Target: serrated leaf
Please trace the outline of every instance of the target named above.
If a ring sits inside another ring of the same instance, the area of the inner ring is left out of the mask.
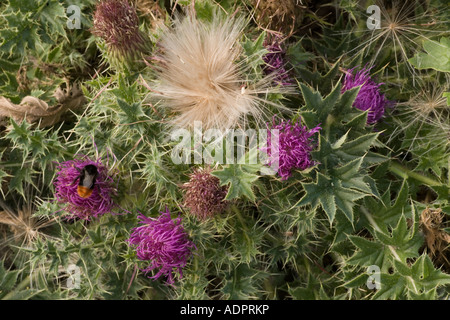
[[[411,210],[407,204],[409,204],[409,188],[408,184],[405,179],[397,193],[397,196],[393,204],[391,202],[392,191],[389,187],[381,197],[381,203],[377,202],[372,198],[366,198],[365,206],[370,209],[371,215],[381,229],[384,233],[388,233],[387,225],[393,224],[398,225],[398,217],[404,214],[405,210]]]
[[[415,292],[410,290],[408,293],[408,298],[411,300],[436,300],[436,294],[437,296],[436,289],[436,288],[431,289],[431,290],[419,293],[415,293]]]
[[[306,105],[306,109],[315,112],[317,116],[316,123],[320,123],[324,124],[327,118],[332,112],[335,107],[337,102],[341,96],[340,92],[341,84],[339,83],[334,87],[330,94],[323,99],[319,91],[314,91],[310,88],[304,84],[300,83],[300,88]]]
[[[41,20],[41,25],[45,25],[51,32],[56,34],[60,36],[66,37],[65,27],[65,23],[66,14],[65,9],[62,4],[55,1],[49,1],[42,10],[39,16],[40,22]]]
[[[41,290],[28,289],[22,291],[14,292],[14,294],[9,297],[9,300],[28,300],[31,298],[44,291],[43,289]]]
[[[294,44],[287,49],[287,54],[292,65],[299,75],[303,82],[308,82],[312,87],[316,88],[320,88],[322,92],[327,93],[331,90],[334,83],[334,79],[339,71],[340,61],[338,61],[324,74],[322,74],[318,71],[312,72],[304,66],[304,61],[307,60],[311,60],[315,56],[305,51],[305,53],[298,53],[299,50],[294,51],[297,45]],[[301,58],[305,59],[300,64],[298,59],[303,59]],[[294,50],[290,50],[290,48],[294,48]]]
[[[347,121],[346,126],[357,129],[362,130],[366,128],[367,123],[368,111],[364,111],[363,113],[362,111],[359,113],[352,119],[348,122]]]
[[[252,190],[252,185],[259,177],[256,173],[251,173],[253,168],[250,164],[250,168],[248,165],[231,164],[226,166],[221,170],[212,172],[212,174],[220,179],[221,186],[225,185],[229,186],[228,192],[225,198],[227,200],[229,200],[242,197],[243,196],[247,198],[252,201],[255,201],[256,197]],[[249,167],[249,173],[245,168]]]
[[[264,45],[263,45],[265,37],[265,32],[262,32],[258,37],[256,40],[246,39],[242,44],[245,54],[248,58],[248,63],[251,67],[255,69],[260,67],[262,60],[263,62],[262,57],[268,52]]]
[[[378,137],[379,133],[370,133],[365,135],[364,135],[357,138],[344,144],[337,152],[345,160],[350,160],[357,156],[361,156],[366,153],[373,144]]]
[[[401,215],[397,225],[390,234],[386,234],[375,230],[375,234],[376,238],[380,240],[383,244],[390,247],[395,250],[395,254],[391,250],[391,254],[394,259],[400,259],[403,263],[409,258],[413,258],[418,256],[420,247],[423,245],[423,237],[419,234],[418,234],[414,228],[408,230],[407,222],[405,216]]]
[[[336,214],[337,209],[341,210],[350,221],[353,222],[353,208],[355,201],[366,196],[366,194],[358,191],[342,187],[340,180],[329,178],[319,172],[317,175],[317,183],[302,183],[306,193],[300,200],[298,204],[300,206],[310,204],[314,208],[320,203],[321,206],[326,213],[330,223],[332,223]]]
[[[332,180],[320,173],[317,174],[317,183],[302,183],[306,193],[301,199],[298,204],[300,206],[310,204],[314,209],[320,203],[328,218],[331,223],[333,221],[336,213],[336,205],[333,192],[331,191],[333,187]]]
[[[377,153],[371,152],[373,151],[368,151],[365,156],[365,161],[370,164],[380,164],[389,160],[389,158],[383,155]]]
[[[386,245],[393,245],[399,247],[402,242],[407,241],[408,241],[412,238],[408,235],[408,231],[406,219],[404,215],[401,215],[397,225],[392,231],[391,235],[387,235],[381,232],[379,232],[375,231],[377,237],[380,241]]]
[[[349,281],[343,284],[342,286],[348,288],[362,287],[363,286],[367,283],[368,275],[369,274],[363,273],[360,274]]]
[[[337,206],[345,215],[352,224],[354,219],[353,216],[353,207],[356,201],[368,195],[365,193],[361,192],[351,189],[341,187],[337,187],[335,191],[335,201]]]
[[[360,157],[362,158],[355,159],[340,167],[334,170],[334,175],[338,177],[341,180],[345,180],[345,181],[349,180],[353,178],[357,175],[359,171],[364,158],[365,157]]]
[[[31,13],[27,13],[26,15],[17,12],[15,13],[10,13],[4,16],[7,22],[7,27],[0,30],[0,38],[3,40],[0,45],[0,50],[11,55],[14,51],[21,55],[24,55],[27,49],[35,49],[36,44],[41,42],[37,31],[36,22],[30,21]]]
[[[378,242],[368,240],[358,236],[349,236],[349,240],[353,243],[358,250],[354,254],[350,259],[345,262],[351,265],[358,265],[362,267],[367,267],[373,265],[379,266],[380,268],[385,265],[387,260],[386,251],[386,247],[382,244]]]
[[[353,103],[356,98],[358,95],[360,88],[360,86],[344,91],[340,97],[338,105],[335,109],[334,107],[334,112],[333,112],[335,116],[342,116],[347,117],[345,116],[349,115],[353,116],[355,114],[351,112],[356,110],[353,107]],[[351,121],[358,117],[353,117],[348,123],[347,121],[347,126],[352,127],[356,124]],[[365,128],[367,124],[364,124],[363,128]],[[341,86],[339,86],[340,90]],[[348,124],[350,123],[351,125]]]
[[[405,262],[397,261],[399,260],[394,260],[394,266],[397,272],[403,276],[408,277],[409,277],[413,274],[412,273],[411,269],[407,266]]]
[[[423,254],[411,267],[412,275],[413,279],[418,283],[419,283],[422,288],[427,291],[433,288],[440,286],[445,285],[450,283],[450,275],[442,272],[434,267],[433,263],[427,254]]]
[[[344,143],[346,142],[350,128],[348,131],[335,142],[331,145],[331,149],[333,149],[333,150],[341,148]]]
[[[302,83],[300,83],[300,88],[307,107],[308,109],[320,114],[320,113],[324,113],[332,111],[331,110],[332,106],[328,105],[326,110],[321,110],[323,100],[319,92],[315,91],[315,92],[310,88]]]
[[[117,99],[117,103],[121,110],[125,113],[126,117],[122,120],[123,122],[121,123],[133,123],[138,121],[140,117],[144,115],[140,103],[132,103],[131,105],[124,101],[118,98]]]
[[[403,298],[405,289],[407,283],[405,278],[399,274],[389,274],[381,273],[380,276],[380,280],[381,288],[377,291],[373,297],[373,299],[377,299],[382,300],[390,299],[394,300],[396,299]]]

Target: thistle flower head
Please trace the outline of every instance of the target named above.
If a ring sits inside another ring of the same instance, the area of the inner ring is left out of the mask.
[[[92,33],[105,41],[109,51],[112,55],[112,58],[122,62],[131,63],[139,59],[141,53],[146,53],[149,43],[149,41],[139,29],[139,20],[135,8],[128,3],[128,0],[103,0],[97,4],[94,16]]]
[[[301,126],[301,121],[300,117],[296,123],[292,120],[286,121],[282,120],[279,124],[275,124],[275,118],[268,136],[267,150],[268,156],[268,165],[271,165],[278,160],[278,173],[282,180],[288,179],[292,174],[292,170],[296,169],[300,170],[304,170],[316,164],[311,158],[310,154],[314,147],[312,136],[322,129],[318,126],[308,131],[306,126]],[[278,130],[278,144],[273,152],[272,142],[272,130]]]
[[[116,194],[116,190],[113,185],[113,180],[108,174],[108,169],[103,165],[99,159],[94,161],[85,156],[81,156],[77,159],[59,163],[57,167],[56,179],[54,180],[55,192],[55,196],[58,203],[64,205],[64,210],[70,213],[69,219],[79,218],[77,219],[89,220],[111,212],[116,206],[111,197]],[[89,197],[84,197],[80,196],[78,187],[80,179],[80,174],[87,165],[91,165],[96,167],[98,173],[96,177],[92,192]]]
[[[276,39],[270,43],[265,42],[265,46],[268,51],[263,57],[263,59],[266,64],[263,69],[263,72],[267,75],[273,75],[273,81],[278,84],[283,85],[292,85],[292,80],[289,75],[285,68],[286,64],[286,53],[282,47],[278,39]]]
[[[198,21],[193,15],[189,15],[183,19],[179,17],[175,19],[173,28],[164,32],[161,38],[161,55],[157,58],[161,63],[157,68],[157,82],[153,97],[161,101],[163,106],[176,114],[172,121],[172,126],[188,128],[193,126],[195,121],[199,121],[205,129],[214,128],[225,130],[241,124],[248,115],[252,115],[257,119],[261,118],[263,104],[274,104],[259,95],[275,92],[280,92],[280,88],[272,88],[269,76],[253,84],[249,79],[250,66],[245,61],[239,41],[244,25],[244,20],[240,18],[221,17],[216,13],[210,22]]]
[[[354,68],[347,71],[344,79],[344,83],[341,92],[344,92],[354,87],[361,86],[360,90],[353,104],[354,107],[360,110],[364,111],[368,110],[367,124],[373,124],[379,121],[382,117],[384,115],[385,109],[390,103],[386,98],[384,94],[380,92],[380,86],[384,83],[376,83],[371,77],[369,73],[370,69],[363,68],[354,74]]]
[[[190,180],[182,186],[185,191],[184,198],[184,206],[189,209],[189,211],[200,219],[205,219],[211,217],[215,214],[219,214],[225,210],[229,202],[223,199],[227,196],[228,188],[225,186],[220,186],[220,180],[211,174],[211,169],[197,168],[190,176]]]
[[[171,219],[169,210],[166,208],[166,212],[162,212],[158,218],[154,219],[140,215],[139,218],[142,225],[133,229],[129,239],[130,245],[134,246],[139,260],[151,261],[150,265],[141,271],[147,273],[155,269],[160,268],[156,275],[149,278],[156,280],[161,276],[165,275],[169,284],[174,284],[173,273],[174,267],[182,278],[182,268],[186,265],[188,260],[192,253],[191,250],[195,247],[194,243],[189,240],[186,232],[181,224],[182,218]]]

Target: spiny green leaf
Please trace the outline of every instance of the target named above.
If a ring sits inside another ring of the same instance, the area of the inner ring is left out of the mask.
[[[406,213],[405,210],[410,210],[410,207],[405,204],[409,204],[408,198],[409,194],[409,188],[408,184],[405,179],[399,189],[397,196],[393,205],[391,202],[392,191],[389,187],[386,191],[381,197],[381,204],[373,198],[365,198],[365,206],[370,209],[371,215],[381,229],[384,233],[388,233],[387,226],[398,223],[398,217]]]
[[[144,115],[140,103],[135,103],[131,104],[131,105],[124,101],[118,98],[117,97],[117,101],[118,105],[121,109],[126,115],[126,117],[123,117],[123,122],[121,123],[125,124],[134,123],[138,121],[140,117]]]
[[[38,16],[41,22],[41,26],[45,26],[47,30],[51,30],[51,33],[61,36],[66,37],[65,26],[65,21],[66,17],[65,8],[60,3],[53,1],[48,1],[45,5],[45,7]]]
[[[349,129],[346,133],[335,142],[331,145],[331,149],[333,149],[333,150],[341,148],[344,143],[346,142],[348,135],[348,134],[350,130]]]
[[[387,274],[384,273],[380,274],[381,280],[380,279],[381,288],[377,291],[373,297],[373,299],[377,299],[381,300],[390,299],[394,300],[396,299],[400,299],[404,297],[405,290],[406,288],[407,282],[405,278],[399,274]]]
[[[225,199],[229,200],[242,197],[243,196],[247,198],[252,201],[255,201],[256,197],[252,190],[252,185],[259,177],[258,175],[251,172],[253,171],[251,165],[245,165],[231,164],[226,166],[221,170],[212,172],[212,174],[220,179],[220,185],[229,185],[228,192]]]
[[[337,187],[335,191],[335,201],[337,206],[345,215],[353,224],[354,217],[353,214],[353,208],[355,204],[356,200],[358,200],[368,195],[367,194],[356,190],[341,187]]]
[[[349,240],[353,243],[358,250],[345,262],[351,265],[358,265],[362,267],[367,267],[373,265],[379,266],[380,268],[387,263],[387,248],[382,244],[378,242],[368,240],[358,236],[349,236]]]
[[[406,263],[395,260],[394,264],[399,276],[404,277],[402,282],[406,284],[405,289],[408,290],[408,296],[413,299],[424,298],[429,297],[427,298],[434,297],[436,288],[450,283],[450,275],[446,274],[441,271],[436,269],[427,254],[424,254],[417,259],[410,268]]]
[[[342,147],[336,152],[345,160],[351,160],[357,157],[361,157],[365,153],[366,153],[376,140],[379,134],[380,133],[370,133],[359,137],[342,145]]]
[[[350,127],[355,129],[362,130],[366,128],[367,124],[368,111],[366,111],[356,115],[355,117],[348,122],[347,121],[346,126]]]
[[[325,123],[327,118],[332,112],[333,108],[335,108],[337,102],[340,97],[340,91],[341,85],[337,84],[333,89],[331,93],[323,99],[319,91],[314,91],[310,88],[304,84],[300,83],[300,87],[305,103],[306,110],[313,111],[316,113],[317,117],[314,123]]]
[[[433,288],[448,284],[450,283],[450,275],[436,269],[433,264],[431,260],[427,254],[424,254],[411,266],[412,276],[417,283],[419,283],[422,288],[427,291]]]
[[[353,177],[357,175],[363,162],[364,157],[360,157],[362,158],[355,159],[340,167],[334,170],[334,175],[345,181],[352,179]]]
[[[411,300],[436,300],[437,292],[436,293],[437,289],[435,288],[431,289],[431,290],[418,293],[413,292],[415,291],[409,290],[408,293],[408,298]]]
[[[333,192],[331,191],[333,187],[332,184],[332,180],[320,173],[317,174],[317,183],[302,183],[306,193],[301,199],[298,205],[300,206],[310,204],[314,209],[320,203],[322,207],[327,215],[330,222],[333,222],[336,212],[336,205]]]
[[[5,53],[11,55],[14,53],[19,53],[20,55],[24,55],[27,49],[35,50],[36,44],[41,42],[40,38],[37,31],[37,22],[33,22],[31,19],[32,13],[22,14],[18,12],[3,15],[7,22],[7,27],[0,30],[0,34],[2,41],[0,44],[0,50]]]
[[[300,200],[297,205],[300,206],[310,204],[314,209],[319,203],[326,213],[331,224],[333,222],[337,209],[341,210],[352,223],[353,219],[353,207],[355,201],[367,195],[361,192],[343,187],[340,181],[336,179],[329,178],[319,172],[317,175],[317,183],[302,183],[306,193]]]

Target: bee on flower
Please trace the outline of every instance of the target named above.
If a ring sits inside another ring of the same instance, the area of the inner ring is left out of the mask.
[[[107,213],[111,213],[116,206],[112,198],[118,192],[114,185],[114,179],[109,175],[107,167],[103,165],[100,159],[92,160],[85,156],[80,156],[75,159],[59,163],[57,167],[56,178],[54,181],[56,201],[63,206],[63,210],[69,213],[69,218],[87,220],[101,216]]]

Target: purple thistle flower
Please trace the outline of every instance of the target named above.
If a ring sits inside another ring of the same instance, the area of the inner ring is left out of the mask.
[[[190,212],[202,220],[211,217],[215,214],[219,214],[225,210],[229,203],[223,199],[227,196],[228,189],[227,186],[220,186],[220,180],[211,174],[211,168],[206,169],[198,168],[190,175],[190,180],[181,187],[185,190],[184,199],[184,206],[189,209]]]
[[[158,218],[148,218],[141,214],[139,218],[142,225],[133,229],[128,242],[135,247],[138,259],[146,261],[151,261],[150,265],[141,271],[147,273],[157,268],[160,268],[156,275],[149,278],[155,280],[164,274],[167,278],[167,282],[172,285],[174,282],[173,275],[174,267],[179,274],[181,280],[182,276],[182,268],[186,265],[188,260],[192,254],[191,250],[196,247],[194,243],[189,240],[186,232],[181,224],[182,218],[171,219],[169,210],[166,208],[166,212],[162,212]]]
[[[104,39],[107,45],[109,50],[112,54],[112,58],[120,60],[126,63],[131,63],[139,59],[141,54],[149,51],[149,41],[143,33],[139,29],[139,20],[135,8],[128,3],[128,0],[103,0],[96,5],[96,9],[94,15],[92,33]]]
[[[89,220],[105,214],[111,212],[116,206],[111,197],[116,194],[116,190],[113,186],[113,180],[108,174],[108,169],[102,164],[100,160],[94,161],[85,156],[79,156],[78,159],[68,161],[58,164],[57,169],[56,178],[54,181],[55,191],[55,195],[58,203],[65,205],[64,210],[72,214],[67,219],[73,219],[77,218],[85,220]],[[78,193],[78,186],[80,177],[80,173],[86,165],[94,165],[97,169],[98,173],[95,182],[91,195],[87,197],[81,197]]]
[[[385,109],[390,103],[386,98],[384,94],[381,93],[379,87],[384,83],[377,83],[372,80],[369,73],[371,68],[364,68],[354,74],[353,73],[354,67],[353,69],[348,70],[345,76],[343,86],[340,93],[342,93],[352,88],[362,85],[358,94],[353,104],[354,107],[363,111],[369,110],[368,114],[367,123],[372,124],[378,122],[382,117],[384,115]]]
[[[266,65],[264,66],[263,71],[266,75],[271,74],[274,76],[273,81],[278,84],[283,85],[292,85],[292,80],[289,75],[285,68],[286,62],[285,58],[286,54],[282,48],[278,40],[275,40],[270,44],[265,43],[265,46],[268,51],[269,52],[262,57]]]
[[[295,124],[293,120],[287,121],[283,121],[276,125],[274,117],[271,130],[278,130],[278,150],[274,152],[272,150],[272,144],[271,131],[269,131],[267,147],[268,161],[269,167],[278,160],[278,173],[282,180],[286,180],[291,176],[294,169],[304,170],[316,164],[311,158],[310,152],[315,148],[315,146],[311,137],[322,128],[318,126],[310,130],[308,130],[306,126],[301,126],[301,119],[299,118]]]

